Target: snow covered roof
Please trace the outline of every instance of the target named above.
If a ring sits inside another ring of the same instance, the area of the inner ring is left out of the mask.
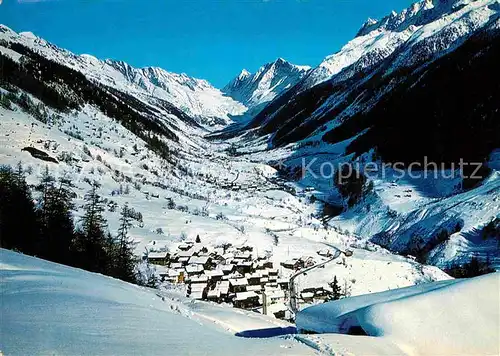
[[[168,277],[178,277],[180,275],[181,271],[174,269],[170,269],[168,272]]]
[[[240,278],[238,279],[230,279],[229,282],[231,285],[236,286],[244,286],[248,285],[248,280],[245,278]]]
[[[314,297],[314,293],[310,292],[304,292],[306,293],[301,293],[301,297],[304,298],[312,298]]]
[[[222,271],[232,271],[234,269],[234,265],[228,264],[230,265],[221,265],[220,267]]]
[[[288,307],[283,303],[277,303],[267,306],[267,311],[273,313],[273,314],[276,313],[286,311],[288,310]]]
[[[167,258],[168,254],[168,252],[164,251],[150,251],[148,254],[148,259],[163,259]]]
[[[167,275],[169,270],[166,266],[156,265],[155,266],[155,271],[160,275]]]
[[[251,267],[252,266],[252,262],[250,261],[246,261],[248,262],[238,262],[237,265],[238,266]]]
[[[203,265],[200,265],[196,264],[192,265],[190,264],[185,267],[186,272],[191,273],[200,273],[204,271],[204,269]]]
[[[242,300],[246,300],[252,298],[257,298],[259,297],[254,291],[250,291],[248,292],[244,292],[236,293],[235,301],[236,300],[240,301]]]
[[[221,294],[219,289],[217,288],[213,290],[210,290],[208,291],[207,296],[208,298],[212,297],[216,297],[216,298],[220,297],[220,293]]]
[[[215,277],[221,277],[225,274],[220,270],[207,270],[203,272],[210,278]]]
[[[203,265],[207,264],[210,258],[206,256],[196,257],[198,256],[194,256],[190,258],[189,261],[190,264],[198,264]]]
[[[270,291],[266,292],[266,296],[271,299],[276,299],[285,298],[285,294],[283,290],[279,289],[272,291]]]
[[[202,290],[191,291],[190,297],[193,299],[201,300],[203,299],[203,295],[204,291]]]
[[[196,251],[195,252],[192,248],[191,250],[185,251],[179,251],[177,254],[177,255],[179,258],[186,257],[190,257],[194,255]]]
[[[205,275],[201,275],[197,276],[194,276],[189,279],[190,282],[192,287],[197,284],[207,285],[206,284],[207,280],[208,282],[208,277]]]
[[[247,291],[253,291],[258,292],[256,291],[261,291],[262,288],[261,285],[250,285],[246,287]]]

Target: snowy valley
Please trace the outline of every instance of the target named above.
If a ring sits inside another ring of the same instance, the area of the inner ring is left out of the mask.
[[[138,263],[137,273],[154,281],[155,288],[141,287],[108,277],[1,249],[2,317],[0,351],[10,354],[165,354],[238,354],[267,355],[346,354],[431,355],[435,336],[447,329],[439,354],[499,354],[499,272],[466,280],[452,278],[474,272],[492,272],[500,267],[500,155],[499,78],[494,66],[500,50],[500,2],[491,0],[441,1],[422,0],[403,12],[367,22],[352,41],[314,68],[294,65],[280,58],[261,67],[254,75],[244,70],[220,91],[206,81],[152,67],[137,69],[124,62],[74,54],[30,33],[18,33],[0,24],[0,165],[18,167],[30,188],[35,206],[43,200],[37,187],[46,172],[68,183],[73,203],[72,215],[77,228],[85,216],[88,192],[93,188],[102,199],[106,226],[113,235],[122,227],[121,207],[127,206],[133,214],[128,231]],[[322,174],[326,163],[332,168],[349,162],[365,171],[367,164],[398,161],[406,164],[402,178],[394,168],[370,175],[355,200],[334,183],[334,172]],[[424,156],[449,164],[444,171],[460,157],[482,164],[483,179],[414,177],[407,164]],[[449,74],[457,74],[455,92],[462,90],[471,73],[477,73],[477,96],[469,93],[462,106],[452,109],[454,99],[429,100],[444,89],[438,84]],[[471,331],[468,340],[460,340],[464,328],[488,328],[488,332]],[[443,115],[435,119],[430,113],[441,108]],[[435,131],[433,138],[417,137]]]

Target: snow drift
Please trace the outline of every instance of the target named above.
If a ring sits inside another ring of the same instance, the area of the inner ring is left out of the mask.
[[[299,329],[322,333],[346,333],[363,331],[370,336],[381,337],[393,343],[406,353],[425,355],[495,355],[499,354],[500,330],[500,272],[466,280],[443,281],[341,300],[311,307],[300,312],[297,317],[297,325]]]

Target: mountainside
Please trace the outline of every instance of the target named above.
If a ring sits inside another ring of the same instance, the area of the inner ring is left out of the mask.
[[[168,72],[160,68],[149,67],[145,68],[135,68],[124,62],[111,60],[100,60],[90,55],[76,55],[66,50],[60,48],[30,33],[16,33],[2,24],[0,28],[0,41],[25,46],[48,59],[84,74],[88,79],[106,86],[111,86],[143,100],[156,99],[161,99],[170,103],[186,114],[196,119],[198,123],[208,126],[216,126],[225,125],[231,122],[230,115],[242,115],[246,110],[245,106],[224,95],[221,91],[213,87],[206,81],[189,77],[184,74],[177,74]]]
[[[275,61],[267,64],[258,69],[256,73],[252,74],[244,69],[241,73],[222,89],[223,92],[235,100],[242,103],[246,106],[255,114],[267,103],[271,101],[296,84],[305,76],[310,68],[305,66],[300,66],[294,65],[281,58]]]
[[[422,60],[429,59],[444,51],[453,49],[474,32],[485,25],[498,10],[498,1],[454,0],[420,0],[399,13],[393,12],[380,20],[368,19],[359,31],[356,37],[342,48],[339,52],[327,57],[320,65],[312,70],[300,86],[303,91],[331,78],[335,82],[350,78],[358,73],[379,63],[401,48],[406,47],[406,51],[392,68],[405,67],[410,67]]]
[[[415,254],[429,262],[445,267],[453,261],[462,261],[474,255],[498,264],[499,252],[496,241],[481,238],[483,228],[499,215],[498,197],[499,193],[498,157],[500,122],[498,115],[500,96],[500,79],[497,68],[500,55],[500,2],[480,0],[476,1],[421,1],[399,14],[392,14],[378,22],[370,21],[342,51],[329,58],[337,67],[317,81],[319,68],[314,69],[293,88],[267,105],[247,127],[252,135],[260,135],[241,146],[240,154],[266,150],[268,161],[286,168],[283,173],[317,189],[315,195],[343,209],[343,202],[332,183],[333,177],[319,175],[325,164],[335,167],[345,162],[353,162],[363,167],[370,161],[380,168],[385,164],[407,168],[403,178],[397,176],[392,169],[371,176],[375,194],[358,205],[349,207],[331,222],[397,252]],[[451,169],[453,179],[412,178],[410,164],[417,164],[417,171],[422,171],[427,162],[436,162],[438,174]],[[462,179],[456,168],[461,160],[471,164],[463,170],[465,176],[472,176],[474,164],[483,166],[477,172],[485,180],[479,188],[480,179]],[[449,237],[442,241],[436,237],[444,230]],[[397,39],[396,46],[387,45],[391,39]],[[296,176],[307,166],[305,176]],[[378,47],[388,52],[381,55]]]

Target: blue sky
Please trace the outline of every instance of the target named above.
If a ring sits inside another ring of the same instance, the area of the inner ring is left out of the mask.
[[[293,63],[314,66],[320,63],[324,57],[335,52],[353,36],[368,17],[379,18],[394,10],[399,11],[411,4],[411,0],[179,0],[85,0],[3,0],[0,10],[0,22],[17,31],[30,31],[60,46],[77,53],[88,53],[98,57],[123,60],[135,66],[159,66],[169,71],[182,73],[208,80],[216,86],[221,87],[240,72],[243,67],[253,72],[263,64],[282,57]]]

